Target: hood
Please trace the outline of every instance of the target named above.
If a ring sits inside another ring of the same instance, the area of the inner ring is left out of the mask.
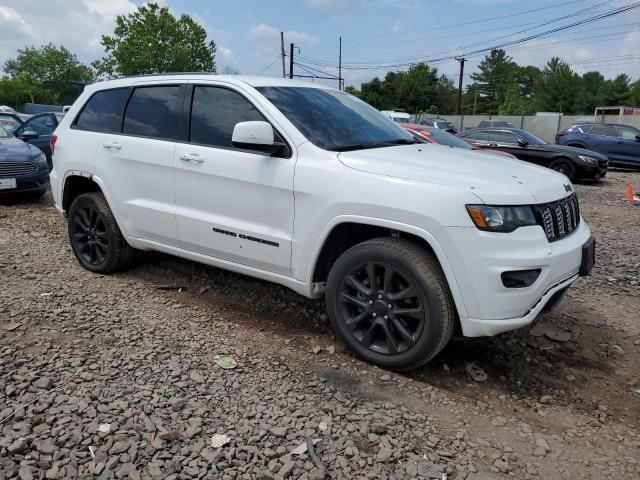
[[[30,158],[39,155],[39,150],[35,147],[24,142],[14,137],[9,138],[4,138],[0,139],[0,162],[5,161],[14,161],[20,158]]]
[[[596,152],[575,147],[566,146],[562,145],[550,144],[544,144],[540,145],[531,145],[531,147],[541,150],[545,151],[566,153],[570,154],[581,155],[592,157],[601,160],[607,160],[608,158],[606,156]]]
[[[411,145],[343,152],[338,155],[339,160],[347,167],[367,173],[406,179],[467,190],[473,193],[487,204],[512,205],[544,203],[553,201],[566,197],[573,188],[567,177],[552,170],[517,160],[490,155],[474,151],[433,144],[417,144]]]

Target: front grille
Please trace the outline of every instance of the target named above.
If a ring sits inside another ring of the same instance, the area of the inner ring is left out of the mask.
[[[0,177],[15,177],[19,176],[28,175],[35,173],[37,169],[37,165],[27,162],[0,162]]]
[[[578,226],[580,222],[580,216],[577,196],[574,192],[572,195],[559,201],[545,204],[534,205],[533,207],[537,222],[543,229],[546,235],[547,239],[551,242],[559,240],[571,234]]]

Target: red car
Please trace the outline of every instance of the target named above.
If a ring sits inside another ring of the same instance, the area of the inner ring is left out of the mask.
[[[514,155],[504,152],[496,150],[485,150],[475,145],[473,145],[441,129],[417,124],[400,124],[400,126],[407,130],[417,139],[426,143],[433,143],[470,150],[474,150],[490,155],[495,155],[508,158],[517,159]]]

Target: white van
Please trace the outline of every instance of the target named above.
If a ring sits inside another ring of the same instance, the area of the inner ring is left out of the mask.
[[[384,110],[380,111],[383,115],[397,123],[412,123],[411,116],[407,113],[403,111],[399,110]]]

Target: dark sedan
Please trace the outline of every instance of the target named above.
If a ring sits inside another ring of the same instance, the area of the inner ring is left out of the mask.
[[[449,121],[442,118],[426,118],[421,120],[419,124],[432,127],[439,129],[444,130],[452,134],[454,134],[458,132],[454,124]]]
[[[459,133],[458,136],[482,148],[493,149],[510,153],[521,160],[547,167],[563,173],[572,181],[579,178],[584,178],[598,180],[606,175],[608,168],[608,160],[606,156],[594,152],[572,147],[550,144],[525,130],[513,128],[476,128]]]
[[[37,148],[15,137],[4,128],[0,127],[0,193],[22,193],[36,198],[42,196],[47,190],[49,183],[49,170],[44,153]]]
[[[640,129],[628,125],[599,123],[580,123],[558,133],[556,139],[556,144],[571,146],[596,152],[605,155],[609,158],[610,165],[628,168],[640,168]]]

